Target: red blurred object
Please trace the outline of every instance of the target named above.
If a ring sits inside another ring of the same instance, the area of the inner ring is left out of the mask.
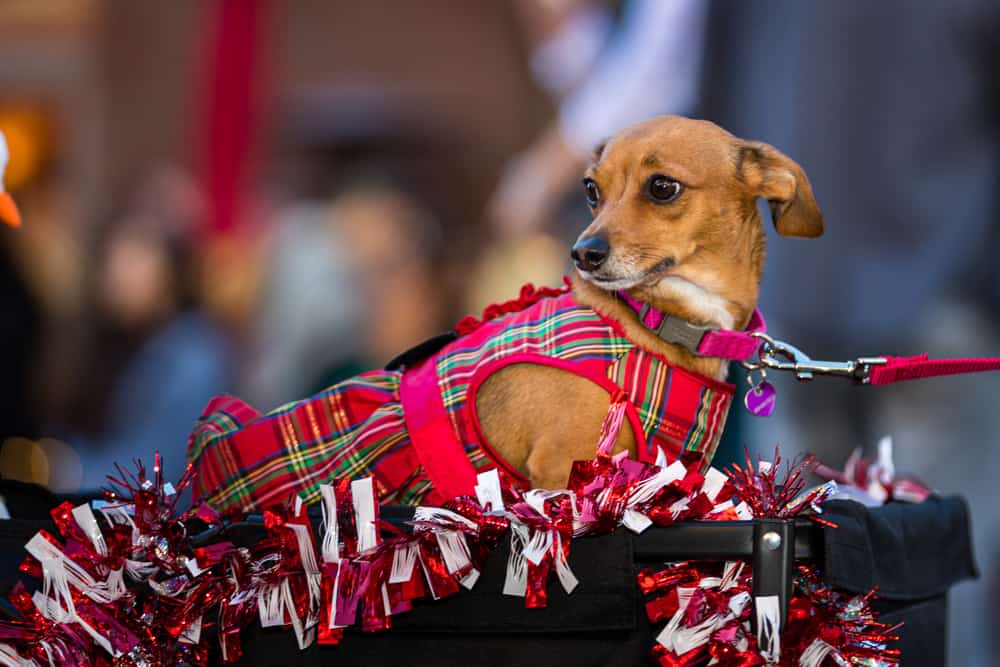
[[[244,186],[257,136],[261,95],[261,42],[264,8],[264,0],[218,0],[204,50],[204,89],[205,103],[200,146],[204,186],[208,202],[207,233],[212,236],[231,231],[239,226]]]

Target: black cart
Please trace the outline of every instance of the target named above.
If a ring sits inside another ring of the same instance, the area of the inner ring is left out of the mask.
[[[947,592],[954,583],[976,576],[966,503],[959,497],[933,497],[920,504],[893,503],[873,510],[851,501],[826,502],[824,517],[838,526],[835,530],[805,520],[692,523],[650,529],[638,536],[622,528],[611,535],[574,540],[569,563],[581,584],[568,596],[556,582],[550,582],[547,608],[525,610],[522,598],[501,595],[508,553],[506,539],[489,558],[475,588],[436,602],[418,601],[411,612],[392,617],[392,630],[372,634],[350,629],[339,646],[299,650],[291,631],[252,628],[244,633],[244,665],[292,667],[300,665],[644,665],[659,628],[649,625],[635,577],[640,569],[678,560],[746,560],[753,564],[755,594],[778,595],[787,606],[794,564],[798,559],[820,564],[826,583],[853,593],[864,593],[878,586],[877,610],[883,623],[905,623],[900,631],[901,664],[910,667],[940,667],[946,664]],[[24,556],[23,546],[39,528],[53,529],[50,521],[13,519],[0,521],[0,594],[6,594],[17,578],[17,565]],[[250,545],[265,534],[262,527],[244,523],[227,531],[227,539]],[[382,508],[382,518],[401,523],[411,516],[412,508]]]

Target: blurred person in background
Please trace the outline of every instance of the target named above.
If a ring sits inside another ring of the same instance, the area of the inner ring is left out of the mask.
[[[363,339],[360,325],[364,304],[359,293],[351,288],[354,272],[354,258],[341,241],[328,202],[299,200],[278,207],[272,218],[259,291],[249,314],[246,369],[241,382],[242,393],[251,404],[267,409],[306,395],[328,368],[339,368],[348,376],[360,369],[360,350]]]
[[[101,487],[116,462],[128,462],[138,457],[149,465],[156,450],[164,455],[164,478],[177,480],[184,467],[184,448],[192,425],[211,396],[231,389],[231,366],[229,344],[213,323],[201,312],[196,292],[195,249],[190,242],[201,215],[200,195],[186,175],[172,168],[160,168],[146,181],[139,192],[134,204],[105,228],[96,253],[93,303],[96,319],[89,368],[82,378],[75,415],[63,439],[78,453],[83,468],[80,488],[87,493]]]
[[[360,178],[346,187],[330,202],[299,200],[287,206],[276,217],[277,224],[257,314],[251,333],[252,362],[247,395],[252,403],[267,409],[311,394],[357,373],[380,367],[401,352],[440,331],[441,304],[435,265],[441,246],[441,228],[416,199],[383,178]]]
[[[361,327],[365,332],[365,343],[362,351],[366,369],[383,366],[401,352],[441,332],[443,300],[440,295],[440,277],[437,266],[442,249],[442,230],[440,225],[415,197],[390,183],[371,182],[352,186],[334,200],[332,212],[345,249],[354,256],[357,274],[352,286],[359,291],[367,304],[366,317]]]

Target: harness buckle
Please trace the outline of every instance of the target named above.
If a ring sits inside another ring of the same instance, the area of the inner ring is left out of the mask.
[[[763,369],[793,372],[798,380],[804,382],[811,381],[815,375],[827,375],[848,378],[860,384],[869,384],[872,366],[887,364],[887,359],[883,357],[859,357],[853,360],[843,361],[823,361],[813,359],[793,345],[773,338],[762,332],[755,332],[751,334],[762,341],[757,353],[758,361],[745,360],[742,365],[749,371]]]
[[[717,326],[705,325],[698,325],[666,315],[656,331],[657,335],[663,340],[669,343],[680,344],[693,353],[697,353],[702,340],[708,332],[720,330]]]
[[[658,327],[650,328],[662,341],[680,345],[696,355],[703,338],[709,331],[718,331],[719,327],[712,325],[697,325],[665,313]],[[650,307],[647,302],[639,313],[639,319],[643,323]]]

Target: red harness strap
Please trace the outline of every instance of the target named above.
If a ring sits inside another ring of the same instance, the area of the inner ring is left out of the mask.
[[[930,377],[1000,370],[1000,358],[946,359],[929,359],[927,354],[910,357],[886,357],[886,364],[871,366],[869,378],[869,385],[884,385],[900,381],[920,379]]]
[[[477,473],[456,436],[443,403],[437,383],[435,356],[415,368],[403,373],[400,386],[400,400],[404,407],[404,417],[411,441],[420,462],[428,476],[433,480],[435,490],[443,500],[474,493]]]

